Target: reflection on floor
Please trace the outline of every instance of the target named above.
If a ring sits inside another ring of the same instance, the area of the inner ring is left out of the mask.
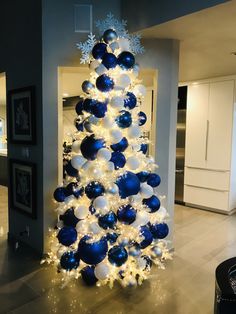
[[[121,314],[125,313],[166,314],[209,314],[213,312],[214,286],[214,268],[222,261],[236,254],[236,216],[230,217],[181,206],[176,206],[175,221],[175,247],[176,251],[174,260],[168,263],[166,271],[159,270],[152,268],[152,277],[137,289],[122,289],[118,285],[111,290],[107,288],[87,288],[79,281],[72,286],[62,290],[54,280],[55,271],[50,268],[43,268],[39,266],[39,261],[23,248],[13,251],[6,245],[6,237],[0,238],[0,313],[32,313],[36,314],[49,313],[74,313]],[[1,210],[4,203],[0,202]]]

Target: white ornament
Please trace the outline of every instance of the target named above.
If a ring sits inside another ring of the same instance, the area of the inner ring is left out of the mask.
[[[109,172],[113,172],[115,169],[114,163],[112,162],[108,162],[107,165],[107,169]]]
[[[117,78],[116,83],[116,84],[118,87],[125,88],[129,86],[131,82],[131,80],[129,76],[129,75],[126,74],[122,74]]]
[[[93,203],[93,207],[94,205],[95,209],[100,209],[107,208],[108,206],[108,202],[106,197],[104,196],[99,196],[96,198],[95,199]]]
[[[118,129],[114,129],[110,131],[111,140],[112,144],[115,144],[120,142],[123,137],[123,136],[122,132]]]
[[[80,142],[78,141],[74,141],[72,144],[72,151],[76,153],[79,153],[80,151]]]
[[[116,49],[119,49],[119,45],[117,41],[112,42],[110,45],[109,45],[113,53]]]
[[[88,232],[88,225],[86,221],[85,220],[81,220],[77,223],[76,228],[77,232],[81,233],[83,234]]]
[[[135,86],[133,90],[133,92],[137,97],[141,97],[139,96],[144,97],[146,94],[146,87],[144,85],[140,84],[139,84]]]
[[[132,144],[131,146],[133,150],[137,152],[140,151],[141,146],[139,145],[141,144]]]
[[[76,198],[72,195],[71,195],[67,197],[66,197],[64,201],[66,205],[67,204],[68,204],[74,200]]]
[[[88,216],[89,212],[89,211],[87,207],[88,206],[83,205],[79,205],[75,210],[75,216],[79,219],[84,219]]]
[[[92,166],[92,162],[90,161],[86,161],[81,168],[85,171],[89,170]]]
[[[107,128],[105,129],[110,129],[115,125],[115,121],[111,118],[107,116],[105,116],[102,121],[102,127]]]
[[[132,125],[128,128],[128,136],[131,138],[137,138],[141,136],[141,128],[137,125],[134,124]]]
[[[78,156],[74,156],[71,160],[71,164],[73,167],[74,168],[78,170],[80,169],[87,160],[82,156],[80,155],[76,155]]]
[[[140,165],[140,162],[138,158],[134,156],[130,156],[132,157],[128,157],[126,163],[128,167],[132,170],[133,170],[137,169]]]
[[[167,211],[163,206],[161,206],[158,211],[158,214],[161,219],[164,219],[168,216]]]
[[[144,269],[145,269],[147,265],[147,261],[141,256],[142,257],[138,257],[137,260],[138,267],[143,270]]]
[[[101,63],[97,60],[93,60],[90,64],[89,67],[91,70],[95,70],[100,64]]]
[[[117,194],[119,191],[118,186],[114,183],[109,187],[108,192],[112,194]],[[112,164],[114,165],[113,162]]]
[[[137,194],[132,196],[131,198],[131,202],[136,202],[137,203],[141,202],[142,198],[143,197],[139,194],[141,193],[137,193]]]
[[[153,188],[149,185],[146,183],[142,183],[141,186],[140,190],[140,194],[141,194],[143,198],[150,198],[153,194]]]
[[[101,148],[101,150],[100,148],[97,154],[97,158],[102,160],[109,161],[111,158],[111,153],[109,149],[105,148]]]
[[[108,276],[110,272],[110,268],[109,267],[106,263],[102,262],[102,263],[97,264],[94,270],[94,273],[97,279],[101,280],[105,280]]]
[[[94,233],[95,234],[99,234],[102,230],[98,224],[97,222],[92,222],[89,227],[90,231]]]
[[[129,51],[130,49],[130,43],[128,39],[126,38],[120,38],[118,41],[119,47],[121,51]]]
[[[95,72],[99,75],[101,75],[107,72],[107,68],[102,64],[100,64],[95,70]]]
[[[114,96],[113,98],[112,96],[111,102],[111,106],[114,108],[121,109],[124,105],[124,97],[118,96]]]
[[[149,218],[149,214],[147,212],[141,211],[143,212],[139,212],[136,217],[136,218],[139,222],[141,226],[142,226],[146,225],[149,221],[150,220]]]

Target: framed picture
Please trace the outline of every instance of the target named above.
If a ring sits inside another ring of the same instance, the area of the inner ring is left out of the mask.
[[[10,180],[10,199],[11,209],[16,210],[24,214],[29,216],[34,219],[36,219],[36,203],[37,205],[36,198],[36,164],[21,161],[12,159],[9,160]]]
[[[36,121],[35,117],[36,113],[35,94],[35,89],[34,85],[29,87],[9,91],[8,94],[8,101],[7,99],[9,114],[9,139],[11,143],[28,144],[36,144]]]

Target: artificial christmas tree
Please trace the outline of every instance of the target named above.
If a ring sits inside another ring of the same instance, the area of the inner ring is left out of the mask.
[[[96,41],[94,35],[90,34],[87,42],[78,44],[82,52],[81,63],[88,63],[91,71],[90,76],[82,85],[83,99],[77,103],[75,110],[77,114],[75,121],[76,132],[72,136],[71,143],[64,143],[64,184],[54,191],[54,197],[58,204],[58,222],[56,230],[52,231],[51,244],[51,250],[48,255],[47,262],[56,264],[63,275],[65,282],[73,278],[81,277],[88,285],[102,285],[108,283],[111,287],[116,279],[124,286],[140,284],[147,276],[153,263],[163,267],[163,261],[171,257],[168,250],[168,243],[165,239],[169,231],[166,221],[168,215],[165,209],[161,204],[160,196],[155,195],[161,180],[156,172],[157,167],[152,157],[146,155],[148,148],[148,141],[142,137],[142,125],[146,123],[147,118],[144,112],[140,111],[140,104],[145,93],[145,88],[138,79],[139,66],[135,62],[135,54],[144,52],[139,35],[129,35],[125,28],[126,23],[117,21],[110,13],[105,20],[96,23],[102,34],[101,40]]]

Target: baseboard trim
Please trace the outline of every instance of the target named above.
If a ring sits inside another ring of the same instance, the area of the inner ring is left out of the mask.
[[[226,211],[218,209],[211,208],[199,205],[188,203],[185,202],[185,206],[198,209],[208,211],[217,213],[227,215],[229,216],[235,213],[236,212],[236,208],[229,211]]]

